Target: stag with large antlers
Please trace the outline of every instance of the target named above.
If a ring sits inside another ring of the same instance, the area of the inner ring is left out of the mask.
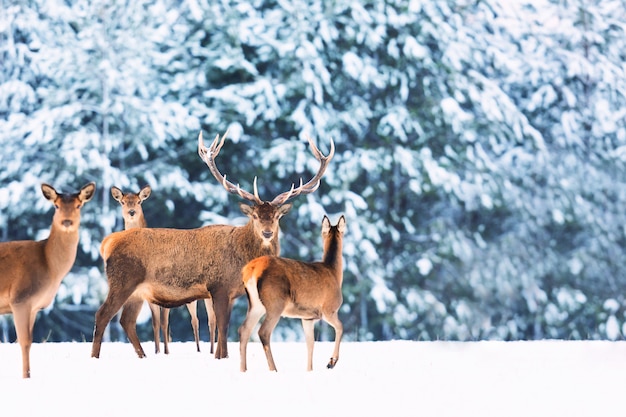
[[[262,255],[279,255],[280,249],[278,237],[279,221],[292,207],[287,201],[297,196],[314,192],[319,186],[322,177],[334,153],[334,144],[331,139],[329,155],[325,157],[307,136],[313,154],[320,163],[317,174],[309,181],[280,194],[270,201],[263,201],[259,196],[255,177],[253,193],[248,192],[230,182],[218,170],[215,160],[224,143],[227,132],[220,138],[218,134],[209,149],[204,144],[201,132],[198,138],[198,151],[201,158],[207,165],[213,175],[229,193],[235,194],[253,204],[240,203],[240,209],[250,219],[245,226],[212,225],[190,230],[138,228],[114,233],[103,239],[100,251],[104,261],[110,291],[96,314],[92,350],[92,357],[99,357],[104,330],[113,316],[132,294],[141,294],[143,299],[167,308],[179,306],[212,295],[218,330],[218,341],[214,356],[219,359],[228,357],[227,346],[227,337],[231,311],[235,299],[245,293],[240,270],[249,261]],[[137,354],[141,359],[145,354],[136,336],[127,334]]]

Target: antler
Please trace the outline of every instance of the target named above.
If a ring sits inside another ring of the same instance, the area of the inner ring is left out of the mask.
[[[290,199],[302,194],[308,194],[317,190],[321,182],[321,179],[330,161],[334,157],[335,147],[332,137],[330,143],[330,150],[328,156],[324,156],[315,145],[309,135],[305,134],[311,148],[312,152],[317,160],[320,161],[320,166],[316,175],[304,185],[300,177],[300,185],[295,189],[293,183],[290,190],[280,194],[273,199],[270,204],[277,206],[280,206]]]
[[[229,130],[227,130],[222,137],[220,141],[219,134],[217,134],[209,149],[204,144],[201,130],[198,139],[198,152],[200,157],[207,165],[209,169],[218,182],[222,184],[226,190],[230,193],[236,194],[245,199],[254,203],[261,205],[264,202],[259,198],[257,186],[257,179],[255,176],[253,187],[254,195],[240,188],[240,185],[235,185],[226,179],[219,171],[215,163],[215,159],[222,147]]]
[[[230,193],[236,194],[245,199],[259,205],[264,204],[258,195],[257,178],[254,178],[253,188],[254,194],[241,189],[239,185],[235,185],[227,180],[219,171],[215,163],[215,158],[222,147],[228,133],[228,129],[221,138],[221,140],[218,133],[210,148],[205,147],[201,131],[198,138],[198,153],[202,160],[206,163],[214,177],[223,185],[226,190]],[[317,160],[320,161],[320,166],[316,175],[309,181],[305,185],[300,178],[300,184],[297,188],[292,184],[291,189],[275,197],[270,203],[275,206],[280,206],[290,199],[302,194],[308,194],[316,191],[320,184],[323,175],[330,161],[334,155],[335,149],[334,143],[331,137],[329,156],[324,156],[315,145],[307,133],[306,137],[310,145],[312,152]]]

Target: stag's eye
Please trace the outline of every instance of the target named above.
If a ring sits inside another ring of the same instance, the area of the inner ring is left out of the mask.
[[[76,207],[76,209],[80,209],[82,206],[82,204],[78,204]]]
[[[59,209],[59,205],[58,204],[54,204],[55,209]]]

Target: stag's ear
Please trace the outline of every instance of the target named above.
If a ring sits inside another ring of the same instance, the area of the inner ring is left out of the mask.
[[[277,211],[278,217],[279,218],[280,218],[286,214],[291,210],[292,206],[292,204],[284,204],[280,206],[279,206]]]
[[[58,195],[56,191],[53,187],[45,183],[41,185],[42,192],[45,198],[49,201],[54,203]]]
[[[111,189],[111,193],[113,197],[116,201],[120,202],[123,196],[123,194],[122,190],[115,186],[112,186]]]
[[[253,207],[249,205],[242,202],[240,202],[239,205],[240,209],[242,212],[244,214],[249,217],[253,214]]]

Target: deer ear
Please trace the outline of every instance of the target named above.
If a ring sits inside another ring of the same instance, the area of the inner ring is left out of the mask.
[[[343,234],[345,232],[346,226],[346,221],[344,215],[342,215],[339,220],[337,224],[337,228],[339,232]]]
[[[95,193],[96,185],[94,182],[91,182],[86,185],[82,187],[79,193],[78,198],[79,198],[81,202],[85,203],[91,200],[93,197]]]
[[[281,217],[288,213],[291,209],[292,208],[292,204],[284,204],[278,208],[278,213],[280,218]]]
[[[325,235],[330,231],[331,226],[329,218],[325,215],[324,216],[322,223],[322,234]]]
[[[143,201],[147,199],[151,194],[151,187],[148,185],[147,185],[143,187],[139,193],[139,197],[141,201]]]
[[[242,202],[240,202],[239,205],[241,212],[247,216],[251,216],[253,212],[253,207],[246,204]]]
[[[58,194],[55,189],[51,186],[45,183],[41,185],[42,192],[45,198],[49,201],[54,202],[56,199]]]
[[[119,202],[122,198],[123,197],[123,193],[122,190],[115,186],[112,186],[111,189],[111,193],[114,199]]]

